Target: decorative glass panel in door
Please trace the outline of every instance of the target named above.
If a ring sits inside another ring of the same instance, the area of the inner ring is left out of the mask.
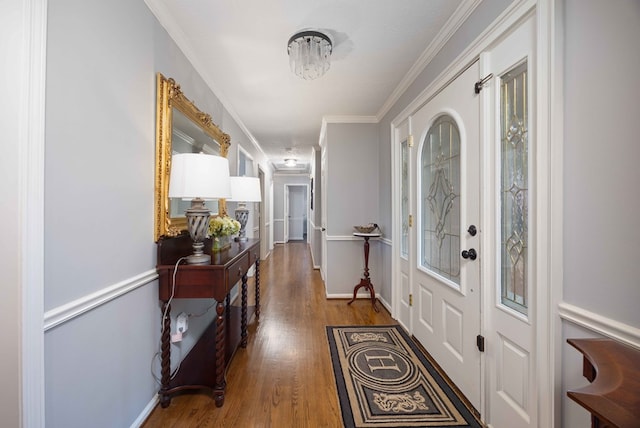
[[[409,152],[408,141],[404,140],[401,144],[401,218],[402,224],[401,247],[401,257],[408,258],[409,236],[409,191],[408,193],[409,185]]]
[[[528,154],[527,63],[524,62],[501,76],[500,105],[501,151],[501,303],[527,316],[528,304],[528,283],[527,278],[528,236]]]
[[[441,115],[430,128],[423,147],[421,159],[421,211],[422,215],[421,258],[421,265],[429,271],[450,281],[459,288],[460,282],[460,155],[460,133],[455,121],[450,115]]]

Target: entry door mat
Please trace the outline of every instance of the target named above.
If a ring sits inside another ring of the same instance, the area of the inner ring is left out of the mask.
[[[464,427],[483,428],[460,399],[400,326],[327,326],[327,334],[343,420],[345,428],[388,427]]]

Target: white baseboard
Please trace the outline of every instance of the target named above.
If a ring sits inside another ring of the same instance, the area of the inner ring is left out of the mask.
[[[604,336],[608,337],[637,348],[640,348],[640,329],[618,321],[587,310],[582,308],[562,301],[558,306],[558,312],[560,317],[564,320],[568,321]]]
[[[326,298],[329,299],[350,299],[353,297],[353,293],[333,293],[331,294],[326,294]],[[358,293],[357,296],[358,299],[370,299],[370,294],[363,291]],[[376,293],[376,297],[379,298],[379,294]]]
[[[135,421],[131,424],[130,428],[140,428],[155,408],[159,402],[159,398],[157,394],[155,394],[152,400],[148,403]]]
[[[335,294],[326,294],[326,299],[348,299],[350,300],[353,296],[352,292],[351,294],[333,293]],[[392,313],[390,304],[376,292],[376,297],[379,303],[386,308],[389,313]],[[361,293],[359,292],[356,299],[363,300],[370,300],[370,294]]]

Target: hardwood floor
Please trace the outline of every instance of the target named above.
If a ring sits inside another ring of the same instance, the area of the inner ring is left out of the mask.
[[[346,300],[327,300],[319,271],[313,269],[309,248],[306,243],[291,243],[284,245],[277,245],[267,260],[261,263],[261,314],[259,322],[253,320],[250,325],[247,349],[238,349],[228,370],[225,405],[217,409],[210,393],[186,394],[174,397],[168,409],[156,407],[143,426],[147,428],[158,427],[297,427],[341,427],[342,423],[328,348],[325,325],[387,325],[396,323],[382,306],[379,313],[374,311],[369,300],[360,299],[349,306]],[[354,287],[359,279],[359,273],[354,272]]]

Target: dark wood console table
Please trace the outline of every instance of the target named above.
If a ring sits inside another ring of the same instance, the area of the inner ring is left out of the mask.
[[[610,339],[569,339],[566,341],[580,351],[583,355],[583,375],[591,384],[583,388],[566,392],[568,396],[590,412],[593,428],[615,427],[622,428],[640,427],[640,350],[625,345]]]
[[[207,265],[196,265],[178,264],[174,288],[173,279],[175,264],[181,258],[191,253],[191,240],[187,233],[177,237],[161,238],[158,243],[159,298],[162,302],[162,313],[166,315],[162,321],[161,350],[161,387],[159,392],[161,407],[166,408],[170,403],[172,394],[183,390],[208,388],[213,390],[216,406],[221,407],[224,403],[226,383],[225,370],[238,344],[245,348],[247,344],[247,320],[250,316],[247,301],[247,273],[251,266],[255,264],[255,316],[259,318],[260,306],[259,284],[260,240],[251,239],[246,242],[233,242],[230,248],[218,253],[211,253],[211,244],[209,240],[205,243],[205,252],[211,255],[211,263]],[[170,358],[171,349],[170,338],[171,316],[171,295],[175,298],[211,298],[216,300],[216,317],[181,363],[179,370],[171,379]],[[230,291],[241,280],[240,334],[233,327],[233,320],[239,316],[230,303]]]

